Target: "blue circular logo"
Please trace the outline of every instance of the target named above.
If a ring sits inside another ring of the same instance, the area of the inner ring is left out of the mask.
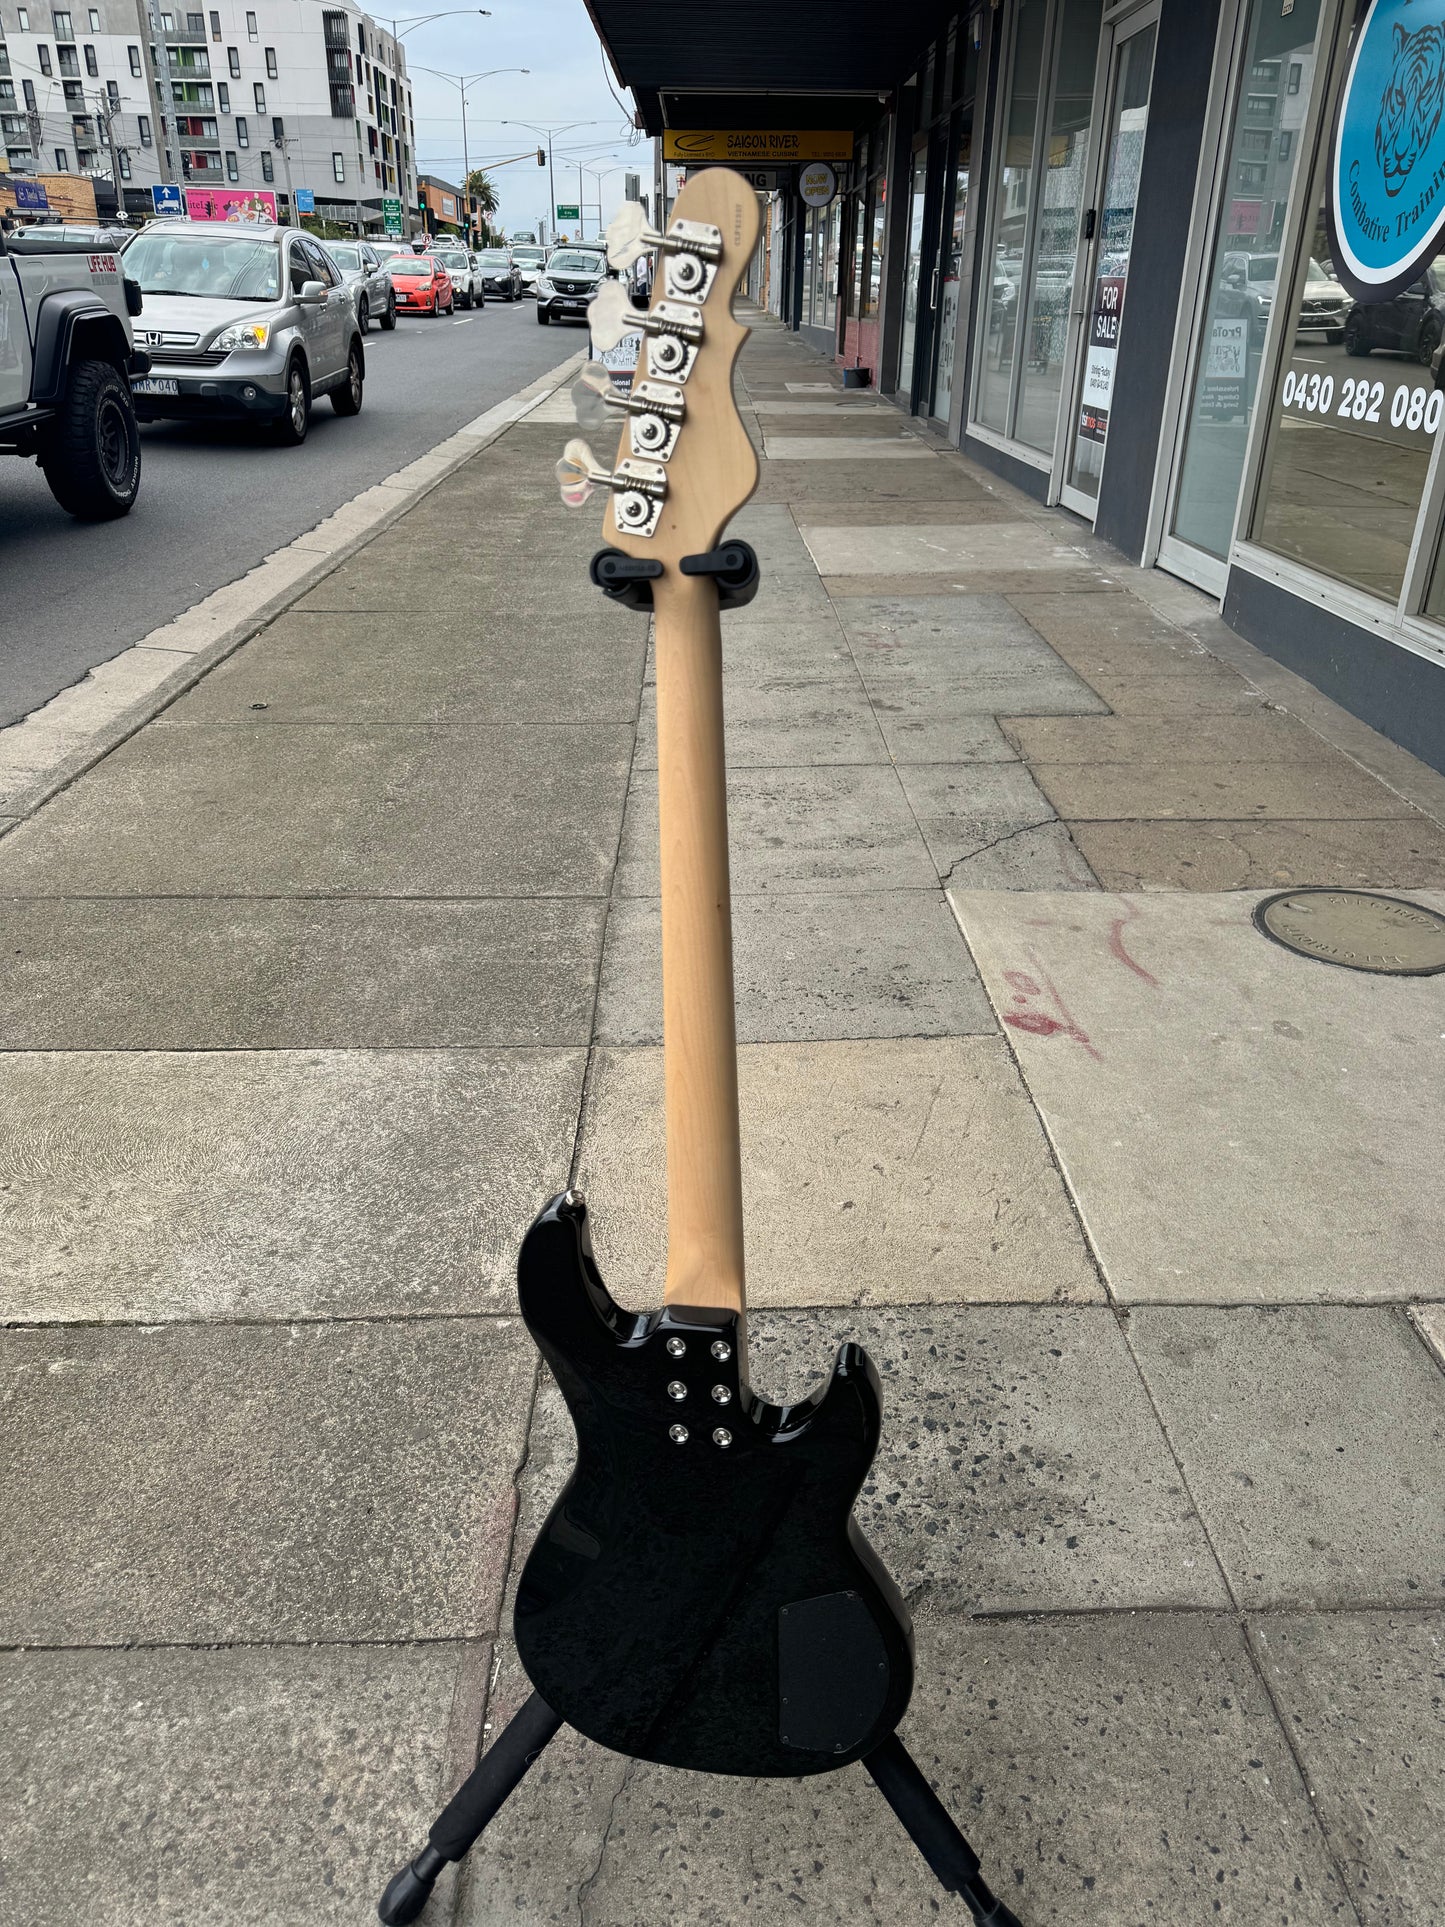
[[[1338,109],[1331,151],[1327,203],[1331,245],[1336,275],[1359,301],[1386,301],[1410,284],[1437,253],[1445,225],[1445,0],[1375,0],[1356,38]]]

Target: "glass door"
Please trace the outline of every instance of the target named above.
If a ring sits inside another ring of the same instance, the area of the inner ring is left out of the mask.
[[[918,321],[928,170],[928,148],[925,144],[916,150],[913,157],[908,218],[907,250],[904,267],[903,306],[896,390],[900,397],[908,398],[911,392]]]
[[[972,113],[972,102],[966,104],[954,142],[954,164],[945,178],[941,248],[938,272],[940,281],[932,390],[928,411],[931,416],[946,423],[950,414],[967,222]]]
[[[1067,472],[1060,495],[1065,505],[1093,520],[1106,453],[1109,419],[1148,117],[1158,11],[1151,9],[1116,28],[1112,52],[1104,149],[1104,184],[1096,218],[1086,335],[1081,347],[1083,361]]]

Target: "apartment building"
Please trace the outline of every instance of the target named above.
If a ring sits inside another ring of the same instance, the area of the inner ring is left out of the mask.
[[[188,10],[132,0],[62,8],[0,0],[0,173],[81,173],[93,178],[102,212],[114,198],[129,212],[149,213],[153,184],[271,191],[288,217],[296,190],[310,189],[319,215],[348,225],[380,229],[383,198],[396,198],[407,211],[417,206],[414,118],[403,49],[367,13],[332,0],[269,0]]]

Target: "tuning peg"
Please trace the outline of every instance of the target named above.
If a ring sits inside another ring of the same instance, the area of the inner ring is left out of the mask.
[[[626,203],[608,226],[606,232],[609,264],[618,270],[629,266],[651,248],[672,255],[691,254],[709,262],[719,261],[722,253],[722,231],[709,224],[681,220],[673,222],[664,235],[649,225],[640,203]]]
[[[569,441],[555,469],[563,501],[569,507],[581,507],[597,487],[611,490],[614,497],[614,519],[619,530],[650,536],[654,532],[667,491],[667,470],[658,462],[630,457],[622,460],[614,473],[602,467],[586,442],[577,437]]]
[[[605,282],[589,304],[587,318],[593,340],[604,353],[619,344],[626,334],[644,330],[645,318],[643,311],[634,308],[621,281]]]
[[[626,398],[618,393],[610,372],[602,363],[593,361],[587,364],[571,390],[577,422],[583,427],[594,429],[606,427],[616,411],[626,408]]]
[[[611,472],[601,467],[587,443],[578,437],[567,442],[563,457],[556,463],[555,470],[563,502],[570,508],[583,506],[597,487],[610,485]]]

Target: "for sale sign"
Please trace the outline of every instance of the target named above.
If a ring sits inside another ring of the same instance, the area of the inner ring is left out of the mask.
[[[1117,351],[1125,285],[1124,276],[1102,276],[1095,283],[1094,302],[1081,399],[1079,436],[1102,443],[1106,440],[1109,413],[1117,359]]]

